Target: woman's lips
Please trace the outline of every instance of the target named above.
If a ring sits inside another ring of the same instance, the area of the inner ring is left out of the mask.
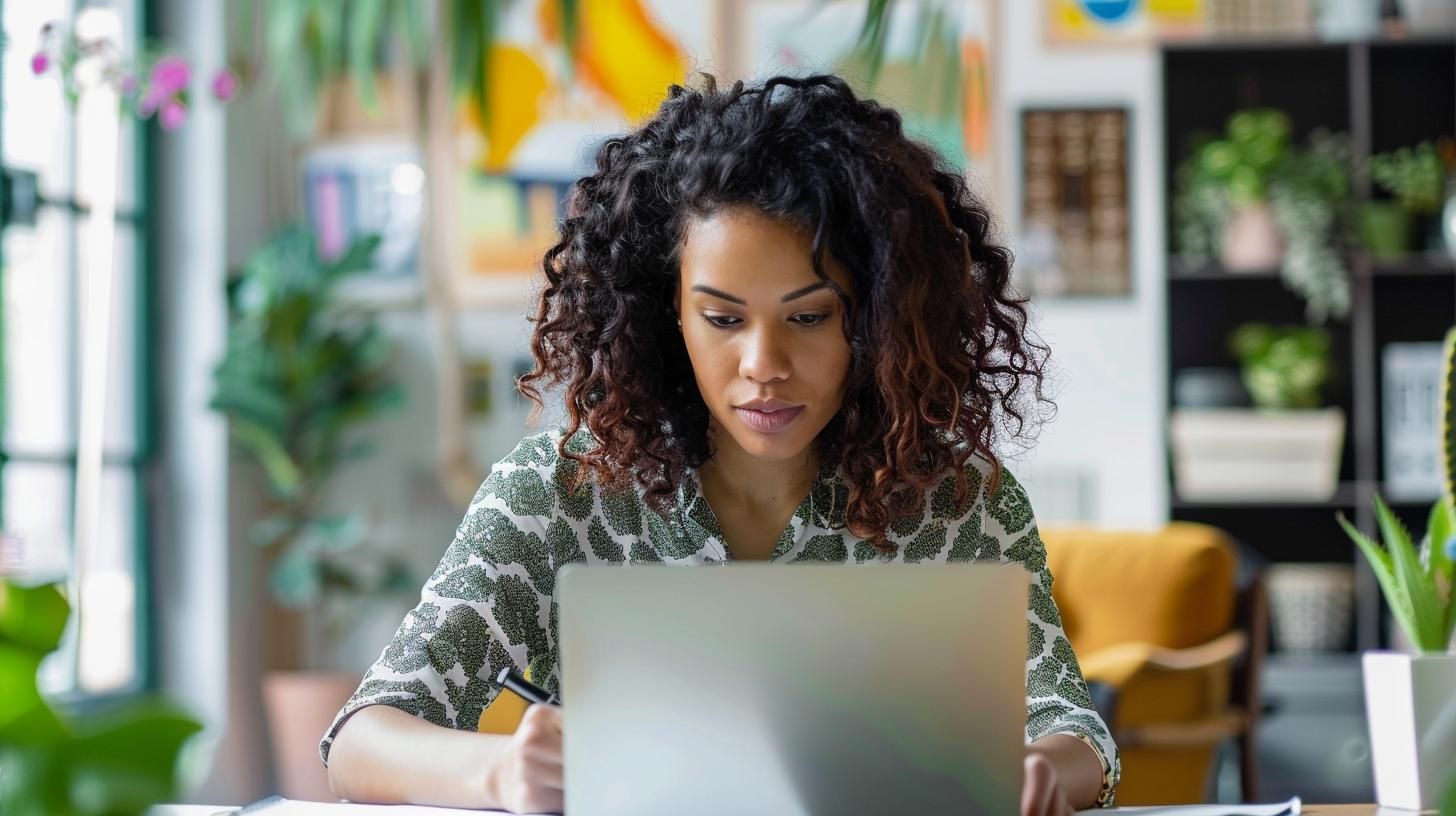
[[[775,433],[783,430],[797,418],[804,410],[804,406],[796,406],[770,412],[738,407],[734,409],[745,424],[757,431],[765,433]]]

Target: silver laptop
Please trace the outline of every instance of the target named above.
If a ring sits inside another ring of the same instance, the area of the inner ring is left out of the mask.
[[[675,816],[910,813],[1007,814],[1017,812],[1024,751],[1027,572],[1018,565],[973,564],[881,566],[735,564],[715,567],[566,567],[558,577],[566,812],[572,816]]]

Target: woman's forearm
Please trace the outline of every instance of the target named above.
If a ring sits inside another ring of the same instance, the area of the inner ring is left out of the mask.
[[[506,747],[510,737],[440,727],[386,705],[372,705],[353,714],[337,734],[329,753],[328,779],[334,794],[350,801],[391,804],[408,803],[461,808],[500,808],[488,776]]]
[[[1101,759],[1095,750],[1079,738],[1066,734],[1052,734],[1036,740],[1027,747],[1028,753],[1038,753],[1045,757],[1056,770],[1057,779],[1069,802],[1076,809],[1085,809],[1094,807],[1101,792],[1104,773]]]

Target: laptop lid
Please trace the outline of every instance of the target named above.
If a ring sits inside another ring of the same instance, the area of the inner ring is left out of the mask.
[[[1027,572],[1015,564],[879,565],[863,569],[838,565],[731,564],[717,567],[566,567],[558,578],[566,809],[572,816],[758,814],[936,813],[1007,814],[1017,810],[1024,756]]]

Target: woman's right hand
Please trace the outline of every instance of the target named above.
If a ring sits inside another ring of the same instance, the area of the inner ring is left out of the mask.
[[[527,709],[523,719],[491,770],[488,781],[494,799],[504,808],[516,813],[562,813],[563,807],[562,713],[560,707],[552,705],[531,705]]]

